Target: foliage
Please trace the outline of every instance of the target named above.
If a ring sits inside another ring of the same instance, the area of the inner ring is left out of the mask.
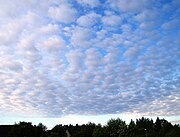
[[[37,126],[33,126],[31,122],[20,122],[19,124],[15,124],[11,130],[10,129],[9,136],[14,137],[41,137],[45,136],[46,127],[41,123]]]
[[[137,121],[130,120],[132,121],[128,124],[124,121],[118,118],[116,119],[111,119],[106,123],[108,124],[103,126],[99,124],[97,125],[93,123],[90,123],[82,125],[81,126],[77,124],[75,126],[71,125],[56,125],[53,129],[49,130],[41,123],[37,126],[33,126],[32,123],[28,122],[21,122],[17,124],[14,125],[11,129],[9,133],[9,136],[14,137],[67,137],[66,130],[70,133],[71,137],[180,137],[180,126],[178,125],[173,125],[165,119],[161,119],[157,118],[155,122],[151,119],[146,118],[142,117],[142,118],[135,120]]]
[[[127,131],[127,126],[124,120],[123,122],[122,120],[118,118],[116,119],[112,119],[108,121],[107,125],[107,129],[109,137],[126,137]]]

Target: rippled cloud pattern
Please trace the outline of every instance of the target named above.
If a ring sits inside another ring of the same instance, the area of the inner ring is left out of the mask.
[[[76,114],[85,115],[95,115],[124,113],[148,115],[180,115],[180,11],[180,0],[78,0],[19,0],[11,1],[0,1],[0,114],[27,116],[60,117],[64,115]]]

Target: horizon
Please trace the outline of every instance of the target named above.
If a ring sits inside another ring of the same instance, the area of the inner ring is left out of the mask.
[[[115,119],[119,118],[124,121],[127,123],[125,124],[129,124],[131,120],[135,121],[136,123],[136,120],[142,118],[142,117],[151,119],[154,121],[156,120],[158,116],[157,117],[153,116],[149,117],[150,116],[137,116],[131,115],[125,116],[127,115],[112,114],[114,115],[110,114],[109,115],[91,116],[73,116],[73,115],[60,118],[16,118],[9,119],[5,122],[4,123],[1,121],[0,125],[12,125],[17,124],[20,122],[31,122],[33,126],[34,125],[39,125],[37,124],[41,123],[46,126],[49,131],[57,125],[61,125],[59,124],[66,125],[71,125],[75,126],[77,124],[79,125],[88,124],[89,122],[97,124],[101,124],[102,126],[106,125],[109,120],[111,119]],[[175,120],[177,119],[175,116],[167,117],[160,116],[159,119],[164,119],[171,123],[173,125],[180,125],[180,120]],[[15,120],[16,119],[16,121],[12,121]],[[129,118],[130,117],[132,118]],[[7,122],[8,121],[10,122]]]
[[[180,0],[70,0],[45,0],[47,2],[34,0],[22,0],[4,1],[0,0],[0,123],[10,123],[29,120],[35,123],[41,121],[50,128],[58,123],[79,122],[77,123],[98,122],[103,123],[112,118],[118,117],[127,122],[138,117],[157,117],[164,118],[171,122],[180,124],[180,91],[180,26]]]

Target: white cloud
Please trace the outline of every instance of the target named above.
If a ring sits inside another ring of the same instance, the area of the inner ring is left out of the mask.
[[[75,8],[74,8],[70,5],[66,3],[62,3],[64,4],[61,4],[57,7],[50,7],[48,11],[48,13],[49,17],[57,21],[57,22],[64,23],[70,23],[74,21],[75,21],[77,12]]]
[[[150,22],[144,22],[140,24],[140,28],[143,29],[148,30],[152,30],[152,29],[157,27],[155,22],[151,21],[152,22],[148,21]]]
[[[103,64],[102,56],[101,54],[98,50],[91,48],[90,48],[86,51],[86,55],[85,64],[87,67],[87,68],[92,69],[90,68],[99,69],[97,68]]]
[[[30,9],[36,5],[38,3],[34,0],[29,0],[25,1],[22,0],[18,1],[8,1],[6,2],[0,1],[0,15],[4,17],[8,17],[9,15],[9,17],[18,16],[22,15],[22,11],[25,12],[29,9]]]
[[[75,27],[73,31],[72,32],[71,43],[76,47],[88,47],[92,44],[90,43],[92,31],[90,29],[81,27]]]
[[[134,17],[140,22],[149,21],[156,20],[154,19],[158,20],[158,16],[161,16],[161,13],[157,10],[159,9],[154,9],[156,8],[152,9],[146,9],[141,12],[137,15]]]
[[[143,11],[141,10],[148,8],[146,7],[151,7],[152,2],[154,1],[152,0],[116,0],[110,1],[111,0],[107,1],[109,2],[111,6],[115,7],[119,7],[120,10],[124,12],[138,12]]]
[[[39,31],[40,35],[49,35],[47,34],[51,35],[52,33],[52,36],[55,32],[55,34],[58,33],[59,29],[59,26],[55,24],[50,24],[43,26],[40,28],[39,27],[38,33]]]
[[[162,25],[162,28],[169,30],[174,29],[178,30],[180,28],[179,21],[180,23],[180,19],[175,19],[171,20],[167,22]]]
[[[67,60],[69,65],[68,69],[72,72],[78,72],[82,70],[83,68],[83,62],[84,56],[82,52],[81,54],[81,52],[77,50],[78,51],[74,50],[71,50],[73,51],[68,52],[66,56],[67,56]]]
[[[22,71],[23,67],[22,69],[22,64],[16,61],[12,61],[14,60],[10,58],[0,58],[2,59],[1,62],[0,68],[1,70],[4,69],[2,70],[17,72]]]
[[[136,44],[136,46],[128,48],[124,53],[124,57],[125,55],[128,59],[128,57],[133,59],[137,58],[137,57],[139,54],[141,50],[140,51],[140,46],[139,48]]]
[[[115,15],[111,14],[113,15],[108,15],[103,17],[102,20],[105,25],[109,25],[114,27],[120,25],[122,22],[122,17],[118,16],[119,15]]]
[[[46,40],[45,40],[40,44],[41,46],[46,48],[51,51],[52,49],[52,51],[56,51],[64,49],[66,46],[66,44],[64,40],[59,36],[60,37],[56,36],[52,36],[50,37]]]
[[[80,17],[77,19],[77,23],[81,26],[86,27],[91,27],[99,22],[98,21],[98,20],[100,17],[101,16],[93,12],[92,12],[90,13],[89,13]]]
[[[93,8],[99,6],[97,5],[101,5],[100,4],[99,0],[77,0],[77,2],[83,5],[85,5],[89,6]]]
[[[0,27],[1,28],[0,35],[1,44],[4,44],[13,42],[17,41],[15,40],[19,38],[18,37],[16,34],[21,32],[22,31],[22,27],[25,25],[17,20],[13,20],[11,21],[10,21],[6,24],[4,24],[1,26]]]

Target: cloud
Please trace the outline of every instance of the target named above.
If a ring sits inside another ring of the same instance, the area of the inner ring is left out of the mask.
[[[179,19],[174,19],[170,21],[163,24],[162,27],[163,28],[169,30],[171,30],[175,29],[175,30],[180,28],[180,26],[178,22],[179,22]]]
[[[107,15],[102,18],[103,23],[106,25],[113,26],[113,27],[117,26],[122,23],[122,17],[119,16],[111,13],[108,13]]]
[[[126,113],[148,115],[179,115],[180,111],[178,107],[180,102],[179,89],[180,85],[179,72],[179,44],[178,19],[177,17],[178,9],[173,2],[164,3],[160,2],[131,0],[125,1],[120,0],[116,1],[101,2],[97,1],[79,1],[75,2],[55,1],[48,1],[38,7],[36,2],[32,0],[26,2],[22,0],[21,2],[2,2],[0,13],[4,19],[0,19],[0,86],[0,112],[13,116],[28,116],[59,117],[64,115],[75,114],[86,114],[91,115]],[[119,8],[113,10],[113,5]],[[152,9],[152,4],[156,3]]]
[[[11,59],[6,58],[2,58],[0,68],[3,69],[7,69],[5,70],[9,71],[7,70],[17,72],[22,70],[22,66],[21,63],[14,61]]]
[[[78,24],[83,27],[91,27],[98,23],[98,20],[101,16],[93,12],[90,12],[92,13],[88,13],[87,15],[84,15],[78,18],[77,21]]]
[[[103,64],[102,57],[101,53],[97,50],[92,48],[91,48],[87,50],[86,53],[86,62],[85,60],[86,67],[90,68],[89,67],[91,68],[92,67],[97,69],[99,65],[100,66]]]
[[[44,35],[44,34],[48,35],[52,35],[58,33],[59,27],[58,25],[54,24],[48,24],[46,25],[45,25],[40,28],[39,27],[38,33],[39,31],[40,35]]]
[[[13,41],[16,41],[17,37],[18,38],[16,34],[19,33],[20,33],[21,29],[21,28],[24,24],[21,23],[17,20],[13,20],[13,21],[6,23],[8,24],[3,24],[1,27],[0,40],[2,41],[1,44],[5,44]]]
[[[4,17],[8,17],[8,16],[10,17],[22,15],[22,13],[21,15],[22,11],[26,11],[25,12],[29,9],[30,9],[36,5],[37,3],[36,1],[32,0],[27,0],[26,2],[24,1],[18,1],[14,2],[16,1],[10,2],[3,2],[1,1],[0,3],[1,7],[0,5],[1,9],[0,14],[1,15]],[[19,8],[16,7],[18,6]]]
[[[77,13],[75,8],[73,8],[70,4],[64,3],[62,4],[61,4],[57,7],[50,7],[48,11],[48,13],[49,17],[53,19],[58,22],[63,23],[70,23],[74,21],[75,21],[76,17],[76,13]]]
[[[127,1],[123,0],[115,0],[111,1],[108,1],[112,7],[118,7],[121,11],[126,12],[139,12],[149,7],[151,7],[151,6],[153,2],[153,0],[141,0],[143,1],[137,0],[125,0]]]
[[[100,5],[100,1],[98,0],[77,0],[77,2],[83,5],[86,5],[91,7],[92,8],[96,7]]]
[[[151,21],[157,19],[158,15],[159,17],[161,13],[159,13],[158,9],[152,9],[154,10],[150,9],[147,9],[143,10],[143,11],[134,17],[140,22],[142,22],[143,20],[143,22],[147,21]],[[151,14],[148,13],[151,12]]]
[[[46,40],[43,41],[41,45],[42,46],[45,48],[46,48],[51,51],[51,50],[55,51],[64,49],[66,45],[64,40],[60,37],[54,36],[52,36]]]
[[[74,45],[72,46],[81,47],[89,47],[91,44],[90,40],[91,40],[92,29],[91,31],[89,28],[85,28],[77,26],[72,30],[71,43]]]

